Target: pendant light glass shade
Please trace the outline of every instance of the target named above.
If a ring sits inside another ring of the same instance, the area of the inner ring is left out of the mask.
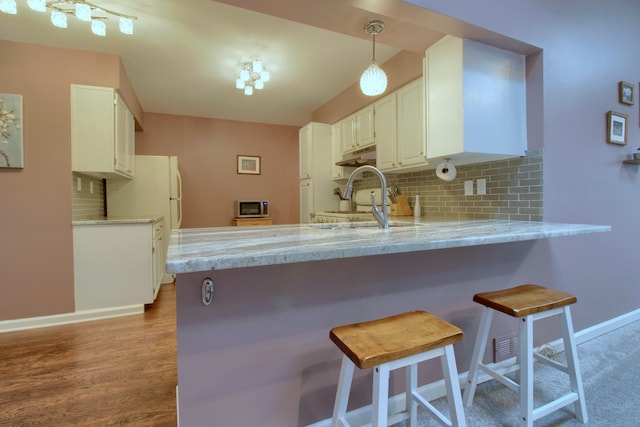
[[[360,79],[360,87],[363,93],[368,96],[376,96],[382,94],[386,90],[387,84],[387,77],[385,72],[379,67],[375,61],[372,61],[370,65],[363,73]]]
[[[375,36],[380,33],[381,33],[384,28],[384,22],[377,20],[368,22],[364,27],[364,31],[368,34],[373,36],[373,40],[372,59],[370,65],[363,73],[360,79],[360,87],[362,92],[367,96],[376,96],[382,94],[386,90],[387,84],[387,78],[386,74],[378,65],[375,60]]]
[[[91,23],[91,30],[93,34],[100,36],[106,36],[106,26],[104,21],[102,20],[92,20]]]
[[[84,3],[76,3],[75,8],[75,14],[78,19],[82,21],[88,22],[92,21],[91,8],[88,4]]]
[[[28,0],[27,3],[30,8],[31,9],[35,11],[44,12],[46,11],[46,0]]]
[[[17,14],[17,8],[16,1],[14,0],[0,0],[0,12],[3,12],[9,14]]]
[[[62,12],[57,11],[53,10],[51,13],[51,21],[54,26],[61,28],[67,28],[67,15]]]
[[[133,34],[133,20],[129,18],[123,17],[122,16],[119,20],[119,28],[120,32],[124,34],[131,35]]]

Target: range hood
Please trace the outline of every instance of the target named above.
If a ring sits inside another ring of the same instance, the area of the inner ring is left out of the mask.
[[[369,147],[349,154],[350,157],[341,161],[336,162],[336,166],[345,166],[358,167],[364,165],[369,165],[376,166],[376,147]]]

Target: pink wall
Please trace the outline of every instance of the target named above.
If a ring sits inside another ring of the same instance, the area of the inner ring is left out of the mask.
[[[333,123],[372,103],[376,100],[388,94],[421,76],[423,72],[423,61],[424,53],[420,54],[407,51],[402,51],[381,65],[388,77],[388,84],[387,89],[384,94],[377,97],[370,97],[363,94],[359,86],[359,81],[353,84],[327,103],[316,110],[312,115],[312,120],[316,122],[325,123]]]
[[[74,311],[74,292],[72,250],[71,206],[70,83],[91,84],[117,87],[120,60],[118,56],[45,47],[0,40],[0,93],[23,94],[24,138],[24,169],[0,169],[0,270],[2,274],[0,281],[0,320],[40,316]]]
[[[237,199],[265,199],[270,201],[273,224],[299,223],[298,152],[298,129],[297,127],[148,113],[144,115],[145,131],[136,133],[136,153],[151,155],[177,155],[183,183],[183,228],[222,226],[230,225],[234,217],[233,202]],[[237,174],[237,155],[261,156],[261,175]]]

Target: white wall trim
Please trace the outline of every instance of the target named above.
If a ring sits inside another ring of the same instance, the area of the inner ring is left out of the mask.
[[[122,306],[103,309],[96,309],[77,311],[72,313],[68,313],[46,316],[0,321],[0,333],[46,327],[96,320],[135,314],[139,314],[144,312],[144,305],[140,305]]]
[[[576,344],[583,343],[640,319],[640,308],[633,311],[577,332],[575,332]],[[347,421],[353,425],[363,425],[371,422],[371,405],[367,405],[353,410],[347,413]],[[419,392],[429,401],[445,396],[444,380],[440,380],[419,387]],[[404,410],[404,392],[389,398],[389,415]],[[499,371],[508,371],[515,366],[516,357],[496,363],[487,365]],[[306,426],[307,427],[330,427],[332,419],[328,418]],[[560,339],[546,344],[552,346],[557,352],[564,351],[563,341]],[[462,390],[466,384],[467,372],[459,373],[459,381]],[[492,379],[489,375],[481,374],[478,379],[478,384]]]

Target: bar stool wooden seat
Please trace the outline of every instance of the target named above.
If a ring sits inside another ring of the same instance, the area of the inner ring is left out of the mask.
[[[465,426],[460,387],[453,348],[453,344],[463,339],[463,332],[455,326],[429,313],[422,311],[412,311],[376,320],[336,327],[330,331],[330,338],[343,353],[341,369],[331,427],[350,426],[346,419],[346,410],[355,366],[361,369],[373,368],[372,419],[371,427],[387,426],[409,418],[411,427],[417,425],[417,403],[423,405],[429,413],[443,425],[461,427]],[[440,357],[449,406],[450,420],[418,392],[417,379],[417,363],[436,357]],[[388,417],[388,391],[390,371],[405,367],[405,410]]]
[[[586,424],[588,420],[570,310],[569,306],[577,301],[574,295],[532,284],[525,284],[514,288],[475,294],[473,301],[483,305],[479,329],[473,352],[463,399],[465,407],[469,407],[472,403],[477,384],[479,371],[482,371],[515,391],[519,392],[520,414],[520,426],[532,427],[534,421],[548,414],[573,403],[576,418]],[[492,317],[496,310],[520,320],[519,333],[518,365],[516,369],[520,369],[519,384],[481,362],[489,334]],[[568,374],[571,390],[570,392],[534,409],[533,394],[534,382],[533,373],[533,358]],[[533,351],[533,321],[555,315],[560,316],[566,360],[566,364],[553,360]]]

